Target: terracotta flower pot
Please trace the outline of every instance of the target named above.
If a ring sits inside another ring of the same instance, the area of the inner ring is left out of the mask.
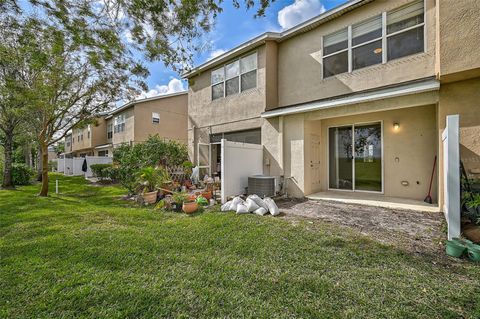
[[[185,213],[189,214],[193,213],[198,210],[198,204],[195,202],[184,202],[182,208],[182,209]]]
[[[205,191],[207,192],[202,192],[202,196],[208,200],[210,200],[212,197],[212,192],[210,191]]]
[[[157,200],[157,196],[158,192],[156,191],[152,191],[154,192],[147,192],[142,194],[145,203],[152,204],[154,204]]]

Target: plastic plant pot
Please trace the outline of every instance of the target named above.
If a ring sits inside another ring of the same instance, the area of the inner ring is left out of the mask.
[[[480,245],[471,244],[467,246],[468,250],[468,255],[471,261],[480,262]]]
[[[462,256],[465,252],[467,249],[466,245],[465,245],[458,240],[453,239],[455,240],[447,241],[446,244],[446,254],[449,256],[458,258]]]

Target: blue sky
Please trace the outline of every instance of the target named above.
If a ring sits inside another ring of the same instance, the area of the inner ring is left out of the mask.
[[[347,2],[347,0],[277,0],[267,9],[265,17],[259,18],[254,18],[255,8],[247,11],[244,7],[237,9],[232,6],[232,0],[226,0],[223,4],[224,11],[218,16],[213,31],[206,36],[211,44],[211,50],[196,55],[194,58],[196,65],[201,64],[216,54],[227,51],[252,38],[267,31],[281,31],[304,21],[325,11]],[[180,77],[178,74],[164,67],[162,63],[156,62],[147,64],[151,74],[147,80],[150,91],[142,93],[142,97],[148,97],[164,93],[172,93],[178,91],[187,87],[186,83],[179,81]]]

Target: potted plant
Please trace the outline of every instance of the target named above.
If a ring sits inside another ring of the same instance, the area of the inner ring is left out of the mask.
[[[195,201],[184,201],[182,207],[183,212],[190,214],[196,212],[198,209],[198,203]]]
[[[157,192],[158,187],[164,183],[168,175],[164,169],[160,168],[156,168],[149,166],[141,169],[137,174],[137,182],[141,191],[141,194],[145,203],[152,204],[157,201],[158,190]]]
[[[183,203],[187,200],[188,196],[186,192],[174,192],[172,195],[173,202],[172,206],[173,210],[178,212],[182,210]]]

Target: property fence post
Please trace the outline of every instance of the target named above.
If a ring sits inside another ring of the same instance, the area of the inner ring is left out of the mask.
[[[448,226],[448,239],[456,238],[460,236],[461,230],[460,218],[461,213],[460,186],[460,163],[459,140],[459,115],[449,115],[446,119],[446,127],[442,135],[444,150],[443,148],[444,156],[444,211]]]

